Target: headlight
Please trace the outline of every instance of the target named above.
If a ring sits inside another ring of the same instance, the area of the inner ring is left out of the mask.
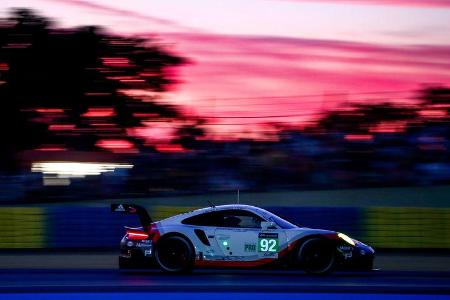
[[[340,238],[349,244],[353,246],[355,246],[355,242],[348,236],[342,233],[338,233],[338,237]]]

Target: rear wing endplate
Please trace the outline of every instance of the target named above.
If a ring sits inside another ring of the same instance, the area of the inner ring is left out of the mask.
[[[138,205],[132,204],[111,204],[111,211],[113,212],[117,212],[125,214],[137,214],[139,218],[141,224],[145,230],[147,230],[152,222],[152,220],[147,211],[144,207]]]

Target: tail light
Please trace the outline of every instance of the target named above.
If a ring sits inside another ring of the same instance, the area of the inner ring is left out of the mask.
[[[152,223],[149,227],[148,232],[149,230],[149,235],[154,243],[155,242],[160,238],[160,233],[158,229],[157,230],[157,225],[154,223]]]
[[[127,230],[127,235],[128,239],[133,240],[140,240],[147,239],[149,236],[149,234],[143,231],[137,230]]]

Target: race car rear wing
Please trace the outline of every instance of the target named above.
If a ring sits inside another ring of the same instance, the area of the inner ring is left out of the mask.
[[[145,230],[147,230],[152,222],[153,222],[147,211],[144,207],[138,205],[130,204],[111,204],[111,211],[114,212],[119,212],[125,214],[137,214],[139,218],[140,222],[144,229]]]

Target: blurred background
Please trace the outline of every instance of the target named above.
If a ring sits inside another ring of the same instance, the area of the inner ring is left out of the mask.
[[[129,1],[125,2],[68,0],[20,1],[3,0],[0,4],[0,227],[0,249],[116,250],[125,225],[138,225],[133,217],[110,215],[109,204],[116,201],[142,203],[156,220],[181,212],[208,205],[208,200],[216,204],[234,203],[239,189],[241,202],[267,208],[301,225],[343,231],[379,249],[450,250],[450,23],[450,4],[445,1],[259,1],[155,1]]]

